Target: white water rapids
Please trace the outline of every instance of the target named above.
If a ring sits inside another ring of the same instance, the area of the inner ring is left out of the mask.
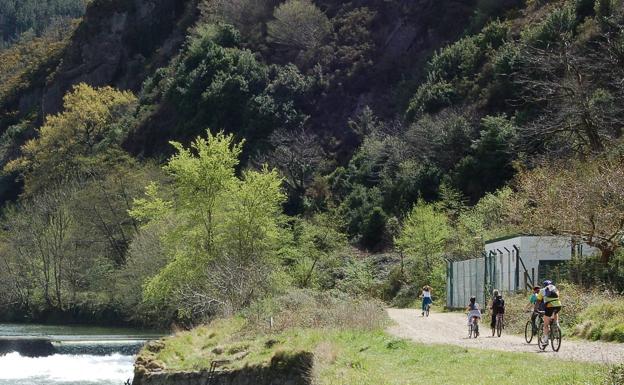
[[[132,378],[133,372],[133,356],[115,354],[104,356],[80,355],[55,355],[47,357],[34,358],[24,357],[17,353],[11,353],[0,357],[0,385],[7,385],[123,385],[125,381]]]

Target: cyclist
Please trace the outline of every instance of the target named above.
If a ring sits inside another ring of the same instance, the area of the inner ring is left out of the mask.
[[[496,326],[496,318],[498,314],[505,314],[505,304],[504,300],[502,296],[498,290],[493,290],[493,299],[490,308],[492,310],[491,321],[491,329],[494,330]]]
[[[547,344],[549,335],[550,326],[551,322],[558,322],[558,314],[561,309],[561,304],[558,289],[553,284],[551,280],[545,280],[543,283],[543,287],[537,295],[537,299],[539,303],[543,304],[544,314],[543,320],[544,320],[542,344]]]
[[[426,285],[422,288],[422,296],[421,294],[422,300],[422,316],[424,316],[427,308],[428,305],[429,307],[432,303],[432,290],[430,286]]]
[[[525,311],[532,311],[531,320],[534,330],[537,328],[536,321],[538,315],[539,315],[538,311],[540,310],[537,298],[541,288],[538,286],[534,286],[533,291],[529,298],[529,302],[525,308]]]
[[[472,324],[472,320],[475,316],[477,319],[477,324],[481,319],[481,312],[480,307],[478,303],[476,303],[476,297],[471,295],[470,302],[466,309],[467,314],[468,312],[468,325]]]

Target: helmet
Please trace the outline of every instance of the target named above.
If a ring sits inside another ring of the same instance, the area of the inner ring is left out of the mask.
[[[470,302],[475,302],[476,301],[476,297],[475,296],[471,296],[470,298]]]
[[[534,288],[533,286],[533,291],[539,291],[541,288],[539,286],[535,286]]]
[[[543,280],[543,285],[544,287],[548,286],[552,284],[552,281],[550,280],[545,280],[544,282]]]

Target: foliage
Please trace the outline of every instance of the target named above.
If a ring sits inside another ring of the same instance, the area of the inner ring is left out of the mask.
[[[309,0],[288,0],[277,7],[274,12],[274,19],[267,24],[269,38],[271,42],[285,47],[285,48],[299,51],[315,49],[320,45],[323,40],[330,32],[331,28],[331,24],[326,15]]]
[[[612,301],[592,304],[582,311],[578,318],[582,320],[574,330],[574,334],[587,339],[620,342],[624,342],[624,303],[621,301]]]
[[[82,16],[85,10],[86,4],[86,0],[54,0],[43,2],[43,3],[36,0],[23,0],[19,1],[3,0],[0,3],[0,13],[3,17],[3,22],[0,31],[0,43],[18,39],[23,33],[31,31],[38,35],[42,34],[52,25],[60,19],[67,18],[76,18]]]
[[[561,7],[557,7],[541,22],[531,26],[522,32],[522,39],[530,45],[541,48],[553,43],[559,43],[572,36],[578,23],[575,6],[572,2],[568,2]]]
[[[180,55],[165,68],[159,70],[146,82],[142,97],[143,111],[157,118],[159,111],[152,106],[164,102],[175,107],[177,116],[186,118],[177,120],[171,136],[189,140],[206,126],[215,127],[239,134],[247,139],[251,146],[260,146],[259,141],[265,141],[275,129],[281,128],[289,130],[300,128],[306,117],[298,107],[310,88],[311,82],[309,78],[302,75],[295,66],[269,66],[257,60],[252,52],[234,47],[238,44],[238,32],[229,25],[210,25],[195,29],[188,39]]]
[[[64,97],[64,112],[47,118],[45,123],[38,131],[39,137],[28,141],[22,148],[22,156],[8,163],[5,168],[8,172],[19,171],[25,177],[27,193],[31,193],[46,185],[75,174],[96,172],[93,167],[103,166],[93,162],[91,158],[98,157],[102,163],[108,160],[114,162],[111,156],[119,157],[119,152],[113,151],[125,138],[128,128],[125,118],[135,104],[136,98],[129,92],[118,91],[110,87],[95,89],[83,83],[78,85]]]
[[[528,171],[523,171],[517,176],[516,184],[518,188],[516,212],[523,214],[517,218],[527,231],[535,233],[547,233],[572,236],[581,241],[600,250],[603,262],[607,263],[622,244],[624,220],[622,202],[624,202],[624,177],[621,157],[617,156],[613,159],[602,157],[584,161],[572,161],[565,164],[554,163]]]
[[[408,256],[410,277],[416,287],[430,285],[439,293],[443,293],[445,278],[436,273],[445,266],[443,254],[452,231],[445,214],[432,205],[419,200],[405,219],[400,236],[395,241],[396,247]]]
[[[333,330],[346,330],[350,329],[361,330],[375,330],[386,324],[387,316],[382,304],[376,301],[354,299],[340,292],[333,291],[321,292],[310,290],[293,290],[287,294],[255,303],[243,313],[248,323],[247,330],[270,332],[281,332],[297,328]],[[272,326],[266,322],[270,319],[274,320]]]
[[[276,172],[265,168],[260,171],[244,171],[239,179],[234,173],[243,144],[234,143],[233,135],[211,134],[209,130],[206,138],[197,138],[188,149],[178,143],[173,143],[177,152],[163,168],[172,178],[173,195],[170,199],[160,198],[158,185],[152,184],[146,189],[146,198],[136,200],[131,215],[141,221],[167,221],[169,217],[176,217],[176,223],[163,240],[166,249],[173,251],[166,266],[145,284],[144,300],[157,306],[172,307],[191,317],[202,317],[220,311],[239,310],[272,287],[272,280],[276,273],[276,252],[279,246],[280,232],[280,206],[284,198],[280,188],[281,181]]]
[[[326,214],[319,214],[307,220],[299,220],[293,219],[293,235],[292,244],[281,249],[281,257],[289,272],[295,286],[301,288],[308,288],[327,289],[333,285],[331,274],[338,263],[337,253],[342,252],[346,245],[346,238],[339,230],[335,219]]]
[[[501,187],[511,179],[514,174],[513,161],[515,160],[514,145],[516,138],[516,127],[504,116],[487,116],[482,120],[480,137],[472,142],[470,154],[458,162],[451,175],[454,185],[473,201],[475,201],[486,193],[491,192]]]
[[[53,71],[69,41],[71,34],[75,27],[74,23],[64,23],[53,28],[40,36],[35,36],[31,34],[24,34],[16,42],[6,49],[0,49],[0,77],[3,81],[0,85],[0,105],[3,111],[6,107],[4,104],[8,102],[22,91],[27,89],[34,84],[44,83],[48,74]],[[31,111],[21,111],[26,115]],[[5,119],[1,115],[0,122]]]

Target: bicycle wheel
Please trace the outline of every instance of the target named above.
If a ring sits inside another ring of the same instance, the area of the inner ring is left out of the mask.
[[[561,331],[560,327],[556,324],[552,325],[551,324],[550,338],[551,346],[553,350],[553,351],[558,352],[560,348],[561,344]]]
[[[497,336],[501,338],[503,326],[503,317],[497,317],[496,328]]]
[[[432,306],[428,304],[426,307],[426,309],[425,313],[426,317],[428,317],[430,312],[430,306]]]
[[[545,349],[548,344],[543,344],[543,327],[539,327],[537,333],[537,340],[538,346],[540,349],[541,350],[545,350]]]
[[[538,318],[538,319],[536,327],[534,331],[534,335],[538,335],[539,334],[541,336],[540,332],[541,333],[543,333],[543,318]],[[538,338],[538,346],[540,342],[539,342],[541,337],[539,337]]]
[[[476,339],[479,335],[479,325],[477,324],[475,324],[474,327],[473,337]]]
[[[472,338],[473,330],[473,324],[471,323],[468,327],[468,337],[469,339]]]
[[[531,343],[534,335],[533,330],[533,324],[531,320],[528,320],[525,326],[525,341],[529,344]]]

